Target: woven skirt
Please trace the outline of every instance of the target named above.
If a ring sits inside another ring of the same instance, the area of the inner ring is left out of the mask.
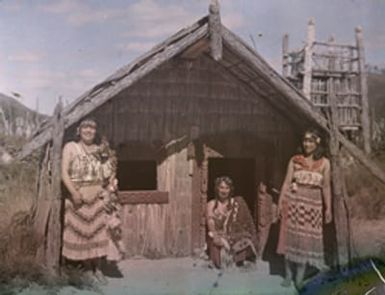
[[[323,206],[321,189],[313,187],[299,186],[295,193],[291,192],[286,194],[286,199],[283,205],[283,209],[282,216],[277,253],[284,255],[287,260],[298,263],[308,264],[316,267],[320,269],[325,267],[323,240]]]
[[[106,220],[106,215],[103,200],[98,197],[98,193],[101,189],[101,185],[94,185],[90,186],[84,186],[80,188],[80,193],[82,194],[84,202],[79,208],[74,208],[72,202],[68,199],[65,200],[64,233],[63,231],[63,247],[62,254],[65,258],[73,260],[84,260],[102,257],[108,255],[108,249],[109,241],[107,233]]]

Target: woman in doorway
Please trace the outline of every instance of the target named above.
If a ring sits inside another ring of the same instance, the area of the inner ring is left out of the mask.
[[[217,178],[215,182],[215,198],[207,203],[208,244],[209,256],[215,267],[220,268],[231,266],[235,264],[239,266],[243,265],[245,260],[255,260],[257,255],[256,250],[256,245],[257,241],[255,225],[253,221],[249,210],[243,198],[239,196],[233,197],[234,190],[233,181],[227,176]]]
[[[72,141],[67,143],[63,149],[62,162],[62,180],[70,195],[65,200],[64,230],[63,237],[63,247],[62,254],[66,259],[83,263],[89,277],[96,280],[101,283],[106,283],[106,280],[101,270],[101,264],[102,260],[108,253],[108,249],[109,241],[107,233],[105,204],[100,196],[100,192],[103,191],[103,181],[112,175],[112,165],[110,161],[101,161],[99,147],[96,143],[96,122],[91,119],[85,119],[80,124],[77,130],[78,141]]]
[[[319,131],[314,129],[310,129],[305,132],[303,137],[301,153],[292,157],[288,165],[287,173],[281,190],[278,207],[279,214],[281,218],[281,225],[277,252],[285,256],[285,278],[281,285],[286,286],[290,286],[293,278],[292,265],[296,266],[296,275],[295,282],[297,289],[302,287],[306,266],[308,264],[320,269],[325,268],[323,240],[323,223],[330,223],[332,219],[331,196],[330,169],[330,163],[328,159],[324,157],[321,137]]]

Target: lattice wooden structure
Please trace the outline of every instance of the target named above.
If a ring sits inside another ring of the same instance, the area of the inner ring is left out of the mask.
[[[357,27],[355,31],[356,39],[356,44],[352,45],[346,44],[338,44],[333,36],[326,42],[320,42],[315,40],[315,22],[311,18],[308,23],[306,44],[301,50],[288,50],[289,37],[287,33],[283,38],[283,44],[282,48],[283,60],[283,75],[299,89],[303,91],[304,95],[312,102],[314,106],[327,116],[329,116],[331,108],[331,98],[335,97],[337,124],[340,130],[356,143],[360,143],[368,154],[371,150],[370,143],[370,125],[367,88],[367,81],[365,69],[365,59],[362,28]]]

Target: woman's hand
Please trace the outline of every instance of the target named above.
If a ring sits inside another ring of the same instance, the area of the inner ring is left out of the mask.
[[[117,192],[118,190],[118,182],[117,177],[116,179],[115,177],[111,179],[109,183],[108,190],[111,192]]]
[[[326,208],[325,211],[325,223],[328,224],[332,221],[332,212],[331,208]]]
[[[217,233],[212,233],[213,243],[217,246],[221,247],[224,246],[223,243],[221,236]]]
[[[76,192],[72,194],[72,200],[74,207],[79,207],[81,206],[83,202],[83,198],[80,192],[78,191],[74,191]]]

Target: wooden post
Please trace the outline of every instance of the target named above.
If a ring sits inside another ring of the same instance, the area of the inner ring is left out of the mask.
[[[200,238],[201,242],[206,241],[206,211],[207,203],[208,195],[207,197],[208,187],[208,181],[209,175],[208,171],[209,161],[207,151],[207,147],[203,144],[202,149],[203,147],[203,160],[201,164],[201,184],[200,188],[201,192],[201,219],[200,234]]]
[[[337,242],[337,257],[339,266],[347,265],[350,261],[350,231],[347,207],[344,188],[344,179],[341,164],[339,142],[337,136],[338,132],[337,119],[337,106],[335,96],[335,91],[333,83],[333,78],[329,78],[328,83],[328,93],[330,100],[330,113],[329,120],[331,129],[330,130],[330,140],[331,168],[333,213]]]
[[[60,100],[55,109],[54,116],[54,122],[52,138],[53,138],[51,165],[51,191],[52,195],[51,212],[48,223],[47,240],[47,251],[46,256],[47,266],[51,273],[56,275],[60,273],[60,258],[61,246],[62,224],[61,216],[62,204],[61,179],[61,159],[64,130],[64,120],[62,114],[62,103]]]
[[[200,150],[203,148],[203,147],[199,139],[199,126],[193,125],[190,130],[190,142],[187,148],[188,150],[188,160],[191,168],[190,175],[192,178],[191,185],[192,183],[191,192],[192,190],[191,223],[191,251],[194,256],[200,255],[202,251],[203,247],[204,240],[201,240],[201,211],[202,207],[201,200],[201,171],[199,154],[204,152]]]
[[[368,93],[367,78],[367,74],[365,66],[365,55],[363,41],[363,32],[361,27],[357,27],[355,31],[356,35],[356,40],[358,55],[358,66],[360,82],[361,104],[362,110],[361,115],[362,133],[364,146],[364,150],[368,155],[371,151],[371,146],[370,123],[369,112]]]
[[[311,101],[311,93],[312,71],[312,61],[313,49],[313,45],[315,41],[315,22],[313,18],[311,18],[308,23],[307,36],[307,40],[305,48],[304,72],[303,83],[303,92],[306,98],[310,99]]]
[[[32,209],[33,214],[34,218],[34,232],[38,245],[36,255],[36,262],[41,265],[46,265],[46,245],[47,226],[49,218],[51,207],[51,201],[50,172],[50,168],[51,148],[51,144],[46,144],[42,156],[41,162],[39,166],[39,175],[37,193],[37,197]]]
[[[289,57],[288,53],[289,41],[289,36],[287,33],[283,36],[282,49],[282,58],[283,56],[282,65],[282,73],[285,78],[289,76]]]
[[[335,48],[334,46],[336,42],[335,43],[335,38],[332,34],[329,38],[328,42],[330,46],[329,46],[328,50],[329,56],[330,54],[328,61],[328,70],[331,71],[335,71],[336,69],[336,63]]]
[[[337,100],[335,84],[335,82],[334,78],[329,78],[327,81],[327,89],[328,93],[327,98],[327,102],[330,108],[330,112],[331,118],[329,118],[329,122],[331,123],[331,129],[333,123],[337,129],[340,125],[340,119]],[[332,34],[329,38],[328,43],[330,45],[328,48],[328,55],[329,53],[328,61],[328,65],[327,70],[331,73],[336,70],[336,63],[335,42],[335,38]]]
[[[222,57],[222,37],[221,30],[222,28],[220,14],[219,0],[211,0],[209,8],[209,27],[210,43],[210,47],[211,55],[214,60],[219,61]]]

